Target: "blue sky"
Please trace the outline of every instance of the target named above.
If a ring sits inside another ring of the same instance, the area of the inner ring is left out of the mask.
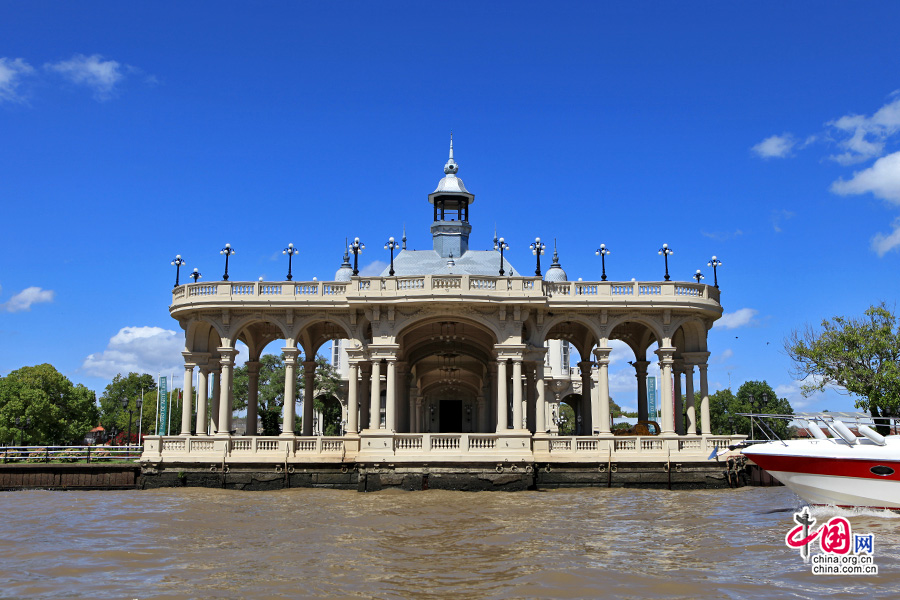
[[[676,249],[669,266],[674,279],[688,280],[699,267],[713,281],[707,260],[717,254],[725,318],[710,334],[712,388],[764,378],[801,409],[851,409],[853,400],[833,393],[802,399],[780,346],[791,329],[837,315],[860,315],[870,304],[897,299],[900,240],[900,47],[897,3],[564,3],[218,3],[5,3],[0,28],[0,194],[3,230],[0,242],[0,373],[48,361],[72,379],[100,391],[118,370],[172,371],[180,364],[181,331],[167,313],[177,253],[211,281],[222,277],[221,247],[228,241],[237,249],[229,270],[233,280],[281,280],[287,269],[281,251],[290,241],[302,249],[294,265],[295,279],[330,279],[340,263],[345,236],[360,236],[367,244],[363,264],[388,260],[382,242],[407,228],[410,248],[428,248],[431,211],[426,198],[442,175],[451,128],[461,176],[477,199],[470,212],[473,248],[489,248],[494,228],[511,243],[508,258],[526,273],[533,259],[526,246],[537,236],[556,241],[569,278],[599,279],[598,245],[612,248],[606,267],[612,279],[661,280],[663,242]],[[613,367],[613,396],[627,405],[633,379],[622,356]]]

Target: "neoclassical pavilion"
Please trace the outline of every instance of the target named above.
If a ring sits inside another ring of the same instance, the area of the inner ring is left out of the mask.
[[[389,270],[374,278],[354,274],[347,252],[334,281],[230,282],[191,283],[175,287],[170,312],[185,331],[184,397],[194,399],[197,430],[192,432],[192,413],[186,410],[179,434],[147,439],[144,459],[159,464],[227,459],[235,463],[422,462],[534,461],[593,462],[705,458],[712,449],[727,446],[732,440],[710,435],[707,375],[707,332],[722,313],[718,288],[694,282],[654,281],[647,282],[569,281],[556,253],[544,276],[523,274],[505,260],[503,240],[495,239],[493,250],[469,248],[470,216],[475,199],[459,178],[451,141],[450,156],[436,190],[427,196],[433,216],[431,250],[407,250],[405,239]],[[257,436],[256,396],[258,360],[264,348],[275,340],[284,340],[285,397],[294,400],[296,371],[303,368],[306,390],[314,389],[316,352],[332,341],[335,365],[346,381],[342,402],[344,435],[327,437],[314,434],[313,402],[303,402],[302,431],[293,431],[295,402],[285,401],[281,436]],[[640,419],[655,420],[648,412],[646,377],[651,359],[659,362],[662,401],[658,435],[613,435],[611,429],[608,369],[612,340],[622,340],[633,352]],[[232,435],[234,346],[240,340],[249,347],[249,403],[246,435]],[[561,399],[574,406],[579,422],[578,436],[559,436],[555,423]],[[569,347],[579,354],[577,369],[570,367]]]

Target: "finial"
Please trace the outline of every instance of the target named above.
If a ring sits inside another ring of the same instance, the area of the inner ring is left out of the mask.
[[[453,259],[453,253],[451,252],[448,259],[447,264],[448,268],[453,268],[451,267],[455,266],[455,262]]]
[[[405,229],[405,222],[403,225],[403,234],[401,239],[402,243],[402,250],[406,250],[407,249],[406,245],[407,239]]]
[[[557,242],[555,237],[554,239],[554,250],[552,264],[551,263],[551,268],[556,267],[560,267],[557,249]]]
[[[341,267],[350,267],[349,258],[349,247],[348,240],[349,239],[345,238],[345,251],[343,257],[343,262]]]
[[[445,163],[444,171],[446,175],[455,175],[458,171],[458,166],[454,160],[453,149],[452,130],[451,132],[450,143],[449,158],[446,164]]]
[[[495,225],[495,229],[494,233],[493,242],[494,250],[498,250],[498,242],[497,231],[496,222]]]

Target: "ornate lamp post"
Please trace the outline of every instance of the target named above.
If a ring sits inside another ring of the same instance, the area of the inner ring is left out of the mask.
[[[389,275],[393,276],[395,273],[393,266],[394,254],[394,250],[400,247],[400,244],[396,242],[394,237],[390,237],[387,243],[385,243],[384,248],[390,250],[390,264]]]
[[[500,251],[500,268],[499,272],[500,276],[503,276],[505,272],[504,267],[504,251],[510,247],[508,245],[502,237],[498,239],[497,247]]]
[[[694,275],[693,274],[693,278],[697,281],[698,285],[703,278],[704,280],[704,277],[700,270],[698,269]]]
[[[189,276],[194,279],[195,284],[200,277],[201,277],[201,273],[199,272],[197,268],[194,268],[192,273]]]
[[[606,244],[601,244],[599,249],[595,253],[596,255],[601,256],[602,272],[601,281],[607,281],[607,276],[605,272],[605,256],[610,254],[610,250],[604,245]]]
[[[186,262],[180,255],[176,255],[175,259],[170,263],[176,267],[176,278],[175,282],[174,287],[179,287],[180,271],[180,267]]]
[[[352,275],[357,277],[359,272],[358,267],[358,256],[359,252],[365,249],[365,244],[360,242],[359,237],[355,237],[354,242],[350,245],[350,249],[354,255],[354,265]]]
[[[667,244],[663,244],[662,248],[658,250],[658,254],[665,256],[665,281],[670,281],[670,276],[668,270],[668,256],[675,252],[669,248]]]
[[[708,261],[708,266],[713,267],[714,271],[714,286],[717,290],[719,287],[717,281],[717,267],[723,264],[720,260],[718,260],[716,256],[712,256],[709,262]]]
[[[228,281],[229,278],[228,273],[229,257],[235,253],[235,251],[230,245],[230,243],[226,243],[225,247],[219,253],[225,255],[225,272],[223,278],[224,281]]]
[[[542,243],[539,237],[536,237],[534,242],[530,244],[530,248],[532,252],[536,257],[536,266],[535,275],[539,277],[541,276],[540,256],[543,255],[546,247],[546,245]]]
[[[16,417],[15,423],[17,428],[19,428],[20,432],[19,446],[23,446],[24,433],[24,429],[29,428],[30,428],[31,424],[31,417],[26,417],[24,421],[24,428],[22,426],[20,417]]]
[[[289,259],[289,267],[287,276],[287,280],[290,281],[292,280],[292,256],[300,251],[295,248],[293,244],[289,243],[287,248],[283,249],[283,254],[288,255]]]

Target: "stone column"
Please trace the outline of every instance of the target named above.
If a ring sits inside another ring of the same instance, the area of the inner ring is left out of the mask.
[[[218,428],[216,432],[218,434],[230,435],[230,415],[232,411],[232,394],[233,372],[234,358],[238,351],[228,348],[219,348],[221,371],[221,377],[222,383],[220,391],[220,398],[218,416]]]
[[[295,407],[296,397],[296,380],[295,369],[299,352],[297,348],[293,347],[281,348],[285,356],[284,360],[285,372],[285,384],[283,413],[282,436],[290,437],[294,436]]]
[[[513,398],[513,429],[519,430],[524,428],[523,423],[522,398],[522,361],[521,357],[515,357],[513,360],[512,388]]]
[[[359,407],[358,382],[358,364],[355,362],[350,362],[348,366],[348,401],[347,428],[345,431],[355,436],[358,432],[358,411]]]
[[[206,435],[208,426],[208,414],[207,407],[209,391],[208,388],[208,380],[209,370],[205,367],[200,367],[198,374],[197,404],[196,435]]]
[[[580,415],[582,419],[580,435],[584,435],[592,432],[592,426],[591,417],[593,410],[592,395],[591,361],[582,361],[577,364],[580,370],[582,381],[582,396],[581,405],[579,413],[576,417]],[[576,420],[576,433],[578,424]]]
[[[186,436],[190,435],[193,412],[193,370],[196,365],[192,362],[189,354],[185,353],[185,368],[183,386],[182,413],[181,435]]]
[[[255,436],[258,434],[257,426],[258,414],[258,388],[260,363],[257,361],[249,361],[246,363],[248,374],[248,399],[247,397],[246,435]]]
[[[698,367],[700,375],[700,392],[701,398],[700,409],[701,435],[711,435],[711,429],[708,390],[707,371],[708,365],[705,363],[700,363]]]
[[[423,401],[422,397],[418,396],[414,399],[415,405],[415,427],[413,433],[423,433],[424,428],[423,417],[424,419],[423,410]]]
[[[497,361],[497,383],[496,387],[497,393],[496,401],[497,413],[497,433],[505,433],[508,428],[507,420],[508,402],[508,395],[507,386],[508,382],[507,373],[507,366],[505,358]]]
[[[686,433],[689,435],[697,435],[697,429],[694,391],[693,372],[693,364],[685,364],[684,368],[685,380],[686,403],[687,421],[687,429]]]
[[[364,362],[360,364],[360,371],[359,390],[358,394],[360,406],[360,429],[364,429],[368,428],[369,418],[371,371],[371,362]]]
[[[525,397],[524,416],[526,423],[526,428],[533,433],[536,431],[536,410],[537,406],[535,384],[535,368],[530,367],[525,369]]]
[[[534,383],[536,390],[535,417],[535,425],[536,433],[545,433],[547,429],[546,416],[547,411],[546,400],[544,361],[541,360],[536,363],[535,372],[535,379]]]
[[[380,428],[380,387],[381,365],[380,359],[372,360],[372,369],[370,393],[369,414],[369,428],[375,430]]]
[[[680,359],[673,361],[673,383],[674,387],[673,391],[674,405],[674,431],[680,435],[685,435],[684,414],[684,408],[681,384],[681,378],[684,368],[684,364]]]
[[[209,430],[210,434],[214,434],[218,431],[219,425],[219,401],[222,387],[221,383],[222,373],[221,366],[219,363],[213,371],[214,380],[213,381],[213,393],[210,402],[210,426]]]
[[[608,370],[611,348],[595,348],[594,353],[598,363],[598,372],[597,376],[598,380],[597,392],[599,408],[599,420],[598,427],[600,434],[607,434],[611,433],[610,420],[609,376]]]
[[[392,358],[387,359],[386,380],[385,424],[385,430],[392,432],[396,432],[396,361]]]
[[[647,380],[647,374],[649,365],[649,361],[643,360],[635,360],[633,364],[637,381],[637,388],[638,420],[656,420],[656,415],[649,415]]]
[[[655,351],[659,358],[660,372],[660,376],[661,380],[660,385],[661,398],[660,405],[662,423],[660,423],[663,434],[674,434],[674,413],[672,395],[672,373],[674,349],[662,349]]]
[[[498,394],[498,364],[496,360],[493,360],[488,363],[488,371],[490,394],[488,397],[489,402],[486,403],[486,418],[484,422],[486,433],[491,431],[493,426],[497,425],[499,417],[496,413],[499,405]]]
[[[316,364],[314,360],[306,360],[303,362],[304,370],[304,388],[303,403],[302,426],[302,435],[307,436],[311,436],[315,434],[313,424],[315,419],[314,410],[315,388],[315,374]]]

